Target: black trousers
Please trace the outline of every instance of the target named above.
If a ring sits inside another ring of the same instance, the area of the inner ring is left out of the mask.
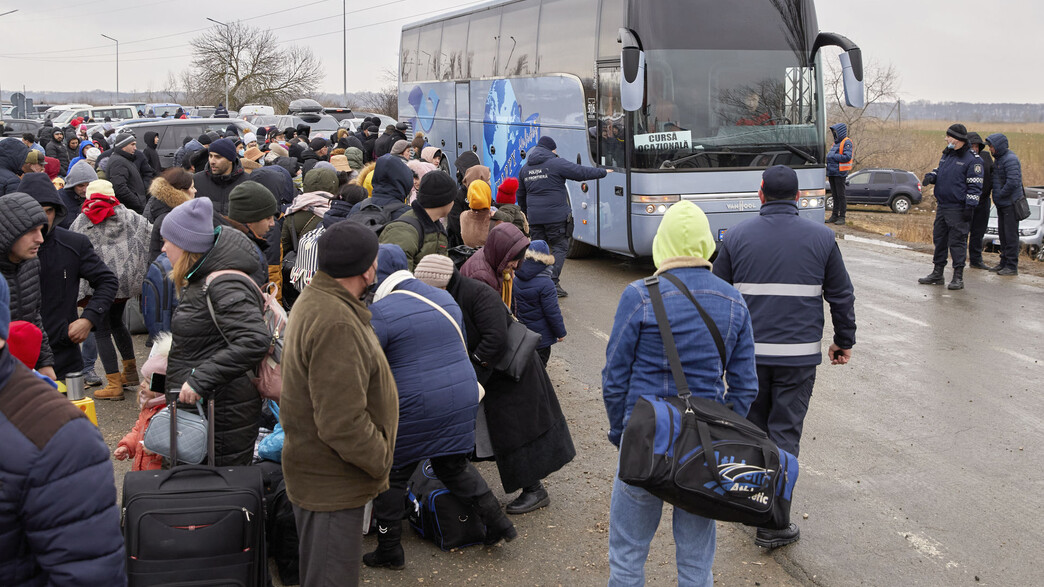
[[[551,346],[535,349],[544,367],[546,368],[551,354]]]
[[[1000,243],[1001,254],[1000,267],[1017,269],[1020,246],[1018,235],[1018,224],[1013,205],[998,206],[998,231]]]
[[[757,365],[759,392],[751,406],[747,416],[748,420],[766,432],[771,440],[784,450],[796,456],[799,454],[799,445],[805,416],[807,412],[816,376],[816,366],[791,367]]]
[[[970,229],[968,249],[968,257],[970,262],[975,263],[982,263],[983,239],[987,229],[989,217],[989,213],[991,206],[989,196],[983,196],[980,201],[980,204],[976,207],[974,215],[970,225]]]
[[[845,176],[828,176],[829,183],[833,200],[833,209],[831,217],[836,217],[845,218],[847,209],[846,190]]]
[[[547,242],[555,259],[555,263],[552,272],[552,278],[557,287],[569,247],[570,232],[568,228],[568,222],[564,222],[545,224],[530,224],[530,240],[543,240]]]
[[[122,369],[119,363],[116,352],[118,351],[123,360],[130,360],[135,358],[131,334],[123,321],[123,316],[127,303],[127,299],[120,301],[114,301],[109,310],[95,329],[98,352],[103,364],[106,374],[120,373]]]
[[[952,264],[954,268],[965,266],[969,229],[969,222],[963,221],[963,209],[945,209],[937,209],[933,230],[933,239],[935,247],[933,262],[936,266],[945,266],[947,262],[947,251],[952,259]]]
[[[466,502],[471,502],[491,490],[479,472],[463,454],[431,458],[432,468],[438,478],[452,494]],[[415,462],[408,465],[391,469],[389,477],[390,487],[375,498],[373,504],[373,514],[378,521],[397,521],[406,516],[405,491],[409,480],[419,465]]]

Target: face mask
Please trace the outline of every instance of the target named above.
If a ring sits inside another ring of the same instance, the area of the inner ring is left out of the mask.
[[[238,151],[238,155],[242,158],[245,154],[245,150],[243,149],[239,149]]]
[[[955,148],[955,144],[953,143],[948,142],[946,148],[947,149],[953,149]]]

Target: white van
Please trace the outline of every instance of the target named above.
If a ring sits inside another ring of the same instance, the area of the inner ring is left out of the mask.
[[[109,106],[78,108],[67,110],[51,120],[56,125],[64,125],[69,123],[73,119],[79,117],[85,120],[92,119],[96,122],[101,122],[108,118],[113,122],[117,121],[137,118],[137,114],[133,107],[128,105],[115,105]]]
[[[252,116],[271,116],[275,114],[274,108],[270,106],[260,105],[244,105],[239,110],[239,117]]]

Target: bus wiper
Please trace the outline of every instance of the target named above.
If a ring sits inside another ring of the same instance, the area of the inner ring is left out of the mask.
[[[702,151],[694,153],[676,160],[665,160],[660,167],[662,169],[671,169],[676,168],[677,165],[681,163],[701,156],[715,154],[725,154],[729,151]]]
[[[800,149],[794,146],[787,143],[780,143],[780,145],[790,152],[803,158],[809,163],[814,164],[818,163],[817,159],[811,154]]]

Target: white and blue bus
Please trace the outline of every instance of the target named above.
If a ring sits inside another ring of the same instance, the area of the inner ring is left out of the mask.
[[[491,2],[403,27],[399,65],[399,113],[452,161],[470,149],[492,170],[493,191],[504,178],[518,175],[527,153],[544,134],[555,139],[559,156],[615,170],[602,180],[568,184],[575,225],[570,256],[579,256],[596,248],[632,256],[650,256],[653,237],[665,210],[674,202],[691,199],[705,211],[719,240],[728,228],[759,211],[760,172],[770,165],[783,164],[793,167],[800,177],[800,213],[821,223],[824,219],[826,134],[823,71],[819,49],[826,45],[840,46],[847,102],[862,104],[862,66],[859,48],[840,35],[819,32],[813,0],[518,0]]]

